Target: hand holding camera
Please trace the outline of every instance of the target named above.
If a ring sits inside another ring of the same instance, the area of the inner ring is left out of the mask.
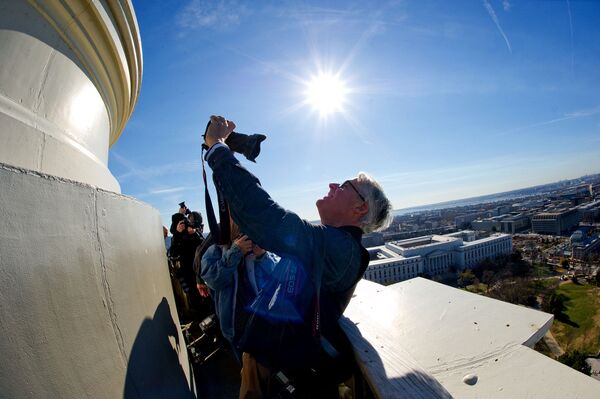
[[[232,133],[236,126],[234,122],[226,120],[223,116],[216,116],[214,115],[210,117],[210,121],[205,134],[205,143],[209,148],[218,142],[224,143],[228,136]]]
[[[265,140],[266,136],[262,134],[255,134],[249,135],[232,131],[237,127],[234,122],[227,120],[224,117],[212,115],[203,134],[204,141],[203,148],[208,149],[213,145],[217,143],[224,143],[233,151],[244,155],[249,161],[256,162],[256,158],[260,152],[260,143]]]
[[[178,212],[181,214],[188,216],[191,212],[187,206],[185,205],[185,201],[184,201],[180,203],[179,202],[179,207],[180,207]]]
[[[235,240],[234,239],[234,244],[238,246],[244,255],[245,255],[251,252],[253,248],[253,242],[249,239],[247,235],[241,235],[240,237]]]

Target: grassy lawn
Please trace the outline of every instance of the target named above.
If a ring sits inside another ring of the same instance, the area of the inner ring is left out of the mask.
[[[565,317],[555,319],[551,331],[558,342],[564,350],[573,350],[577,349],[587,353],[597,353],[600,349],[600,288],[590,285],[578,285],[568,282],[560,286],[556,292],[564,295],[569,298],[566,304],[566,309],[563,313]]]
[[[555,277],[553,278],[538,279],[533,281],[532,281],[531,285],[532,287],[536,287],[547,288],[558,284],[559,280],[559,277]]]
[[[487,284],[479,283],[481,284],[473,285],[468,285],[468,286],[463,289],[465,290],[473,293],[480,294],[485,293],[487,290]]]

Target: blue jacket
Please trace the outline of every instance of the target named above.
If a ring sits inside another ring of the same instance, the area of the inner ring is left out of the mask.
[[[229,149],[224,145],[217,145],[206,155],[209,165],[213,171],[213,178],[217,187],[229,204],[231,215],[242,231],[261,247],[282,257],[292,257],[298,260],[314,288],[320,287],[321,328],[322,334],[326,336],[338,327],[337,323],[349,301],[351,294],[365,267],[365,251],[360,242],[362,231],[357,227],[340,228],[324,225],[314,225],[278,205],[261,186],[259,180],[240,165]],[[251,353],[266,365],[273,365],[286,360],[282,356],[274,362],[267,358],[260,359],[260,353]],[[339,294],[345,298],[341,301],[325,303],[325,299],[334,297]],[[265,343],[264,348],[281,344],[276,342]],[[310,334],[309,327],[304,327],[304,333]],[[307,312],[304,316],[307,320],[311,315]],[[301,356],[300,350],[293,355]],[[270,355],[279,356],[273,351]]]
[[[208,248],[201,260],[201,276],[211,291],[211,296],[215,304],[215,309],[220,323],[220,327],[224,337],[233,343],[236,336],[235,325],[236,306],[237,292],[240,281],[238,273],[238,267],[242,261],[246,262],[244,269],[248,273],[242,277],[249,281],[249,286],[254,288],[252,293],[254,297],[265,284],[267,277],[273,270],[277,261],[276,256],[268,252],[258,259],[251,255],[244,257],[239,247],[234,244],[225,252],[220,245],[213,245]],[[239,306],[246,306],[250,304],[239,304]]]

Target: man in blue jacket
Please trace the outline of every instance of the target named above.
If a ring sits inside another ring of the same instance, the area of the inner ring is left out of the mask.
[[[324,356],[338,356],[341,348],[336,347],[343,338],[338,321],[350,300],[355,287],[368,265],[369,255],[361,243],[362,234],[388,227],[391,216],[391,205],[379,184],[364,173],[341,184],[331,182],[328,194],[316,202],[322,224],[314,225],[278,205],[261,186],[258,179],[241,166],[224,141],[235,128],[235,124],[220,116],[212,116],[210,125],[205,135],[205,143],[209,149],[206,155],[217,188],[229,204],[231,216],[243,232],[263,248],[285,258],[294,259],[306,275],[307,284],[299,286],[302,291],[292,293],[301,300],[310,302],[311,306],[304,307],[301,316],[304,322],[291,328],[287,326],[282,327],[265,318],[257,317],[249,328],[262,329],[244,349],[240,399],[276,396],[276,373],[283,371],[293,382],[299,396],[332,397],[337,395],[337,381],[319,376]],[[269,304],[269,308],[289,290],[289,286],[280,291],[278,286]]]

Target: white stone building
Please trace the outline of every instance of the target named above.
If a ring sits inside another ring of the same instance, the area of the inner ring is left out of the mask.
[[[368,249],[371,260],[363,278],[368,280],[384,284],[390,284],[416,277],[423,274],[434,276],[441,275],[449,271],[452,266],[460,270],[467,268],[473,268],[486,258],[493,258],[512,253],[512,237],[507,234],[497,234],[481,239],[474,239],[475,235],[473,231],[463,231],[446,235],[433,235],[389,242],[382,246],[373,247]]]

